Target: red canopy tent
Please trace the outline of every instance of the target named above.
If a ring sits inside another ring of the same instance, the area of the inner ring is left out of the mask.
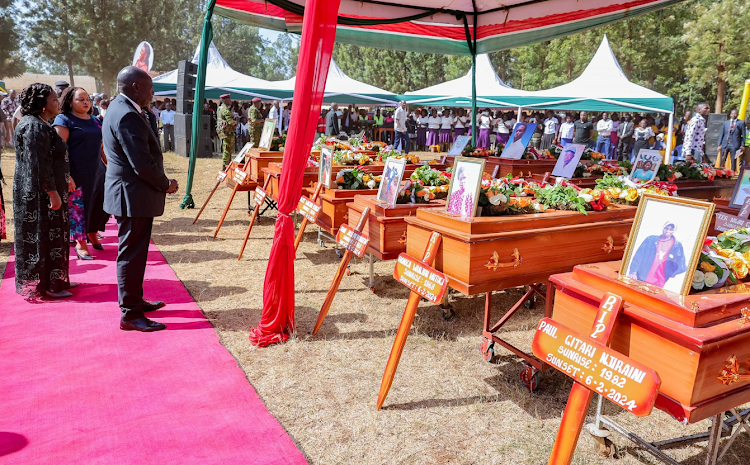
[[[495,0],[454,0],[442,3],[446,7],[436,7],[435,0],[405,0],[399,3],[377,0],[216,0],[215,13],[252,25],[289,32],[301,32],[302,36],[294,94],[294,105],[284,158],[284,169],[281,176],[276,228],[265,279],[261,322],[251,331],[250,340],[254,345],[265,346],[286,340],[294,329],[294,225],[289,215],[296,208],[301,192],[303,172],[313,141],[325,87],[325,82],[335,40],[366,46],[435,53],[477,55],[559,37],[663,8],[682,0],[506,0],[502,3]]]

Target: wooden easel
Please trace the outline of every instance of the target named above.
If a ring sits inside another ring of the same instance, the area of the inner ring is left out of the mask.
[[[253,226],[259,216],[260,208],[264,203],[267,196],[267,188],[270,181],[270,176],[266,176],[263,188],[256,188],[254,197],[255,205],[245,237],[238,256],[238,261],[241,259]]]
[[[304,204],[304,195],[300,200],[300,205],[298,206],[298,210],[303,215],[303,219],[300,225],[298,233],[295,239],[294,248],[295,254],[300,243],[308,222],[315,222],[320,211],[319,206],[316,212],[312,216]],[[312,196],[309,200],[310,202],[315,203],[319,197],[323,184],[319,182]]]
[[[234,173],[228,173],[228,175],[232,175],[235,184],[226,205],[213,236],[214,240],[216,238],[223,223],[237,191],[248,191],[255,190],[257,186],[256,182],[251,180],[249,174],[250,163],[246,162],[242,168],[235,168]],[[257,209],[260,206],[256,206]]]
[[[329,289],[320,311],[314,328],[311,334],[315,335],[319,329],[328,312],[346,270],[352,257],[356,252],[357,256],[363,257],[367,249],[370,240],[360,234],[369,216],[370,207],[366,207],[356,228],[352,230],[344,224],[339,230],[337,242],[346,249],[332,283]],[[360,238],[367,239],[361,242]]]

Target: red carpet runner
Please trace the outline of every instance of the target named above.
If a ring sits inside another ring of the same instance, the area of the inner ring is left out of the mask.
[[[228,351],[221,345],[214,330],[156,247],[151,245],[144,289],[147,300],[164,300],[168,306],[148,315],[169,326],[156,334],[119,331],[115,266],[116,252],[116,230],[111,222],[103,241],[105,252],[90,249],[97,259],[89,262],[71,258],[71,280],[82,283],[69,299],[29,304],[14,292],[13,256],[8,264],[0,291],[0,464],[160,464],[305,464],[306,460],[277,420],[270,414]]]

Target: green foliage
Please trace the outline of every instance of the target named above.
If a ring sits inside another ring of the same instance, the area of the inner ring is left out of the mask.
[[[535,189],[535,195],[537,202],[545,206],[545,208],[551,208],[561,210],[573,210],[578,211],[583,214],[587,214],[586,207],[586,202],[583,198],[578,196],[578,191],[575,187],[569,186],[561,186],[548,185],[545,187]]]
[[[12,6],[13,0],[0,0],[0,45],[0,73],[0,77],[13,77],[22,74],[25,70],[25,64],[20,52],[21,38],[17,30],[15,10]]]

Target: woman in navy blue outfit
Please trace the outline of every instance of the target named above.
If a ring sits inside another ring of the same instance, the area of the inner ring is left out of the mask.
[[[93,259],[89,252],[86,241],[86,237],[95,249],[103,250],[97,234],[104,229],[109,217],[103,210],[104,180],[106,168],[102,148],[102,133],[100,121],[92,116],[92,105],[88,94],[84,89],[77,87],[68,87],[61,96],[61,112],[54,121],[53,126],[62,139],[67,142],[69,152],[71,177],[76,189],[71,194],[74,200],[71,204],[71,227],[72,239],[76,241],[76,253],[80,259],[89,260]],[[79,196],[82,201],[76,201]]]

